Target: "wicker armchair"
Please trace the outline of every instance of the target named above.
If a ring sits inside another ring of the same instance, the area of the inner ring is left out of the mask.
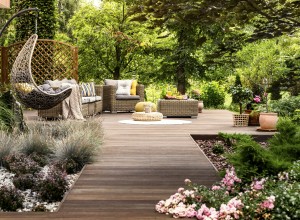
[[[102,112],[103,106],[103,101],[101,100],[98,101],[86,103],[82,103],[82,111],[81,111],[83,116],[91,116]],[[44,118],[61,118],[62,116],[62,102],[50,109],[46,110],[39,110],[38,112],[38,116]],[[97,96],[101,96],[103,100],[103,87],[100,85],[95,85],[95,91]]]
[[[143,102],[144,100],[144,85],[140,84],[138,84],[136,88],[136,96],[131,96],[126,98],[126,99],[118,97],[116,94],[117,87],[116,86],[108,85],[103,85],[103,111],[110,111],[111,113],[124,112],[131,112],[135,110],[135,105],[139,102]]]

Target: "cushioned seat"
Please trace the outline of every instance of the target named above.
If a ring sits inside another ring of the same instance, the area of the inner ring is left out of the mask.
[[[144,85],[139,84],[138,85],[136,80],[111,80],[107,79],[105,80],[105,84],[103,87],[103,111],[109,111],[113,113],[120,112],[131,112],[135,110],[135,105],[139,102],[144,101]]]

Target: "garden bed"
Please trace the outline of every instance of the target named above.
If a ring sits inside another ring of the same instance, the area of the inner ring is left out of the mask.
[[[226,145],[222,139],[217,135],[212,134],[208,135],[206,135],[192,134],[191,136],[197,144],[202,151],[210,161],[217,171],[221,171],[224,170],[229,167],[226,157],[222,155],[220,151],[224,150],[224,153],[232,153],[234,147]],[[266,145],[267,140],[271,138],[274,135],[251,135],[256,142],[260,143],[262,147],[265,147]],[[218,146],[222,146],[218,151]],[[213,149],[215,149],[215,153]]]

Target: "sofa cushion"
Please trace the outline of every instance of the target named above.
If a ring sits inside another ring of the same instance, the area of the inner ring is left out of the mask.
[[[82,92],[82,96],[85,97],[95,96],[96,94],[95,89],[94,82],[89,82],[91,83],[81,83]]]
[[[105,85],[114,86],[116,86],[117,88],[118,84],[118,80],[106,79],[105,78],[104,83]]]
[[[131,88],[130,91],[130,95],[136,95],[137,80],[132,80]]]
[[[92,96],[90,97],[82,97],[82,104],[91,103],[91,102],[100,101],[102,100],[102,97],[100,96]]]
[[[116,99],[119,100],[139,100],[140,98],[140,96],[138,95],[132,96],[134,95],[116,95]]]
[[[118,87],[116,93],[116,95],[130,95],[130,91],[132,82],[132,80],[118,80]]]

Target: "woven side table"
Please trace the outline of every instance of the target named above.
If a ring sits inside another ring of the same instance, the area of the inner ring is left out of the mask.
[[[162,113],[164,116],[169,117],[197,117],[198,115],[198,101],[193,99],[183,100],[173,100],[162,99],[158,100],[158,111]]]
[[[136,112],[132,114],[132,119],[136,121],[158,121],[162,120],[163,116],[163,114],[159,112],[153,112],[149,113],[141,112]]]

